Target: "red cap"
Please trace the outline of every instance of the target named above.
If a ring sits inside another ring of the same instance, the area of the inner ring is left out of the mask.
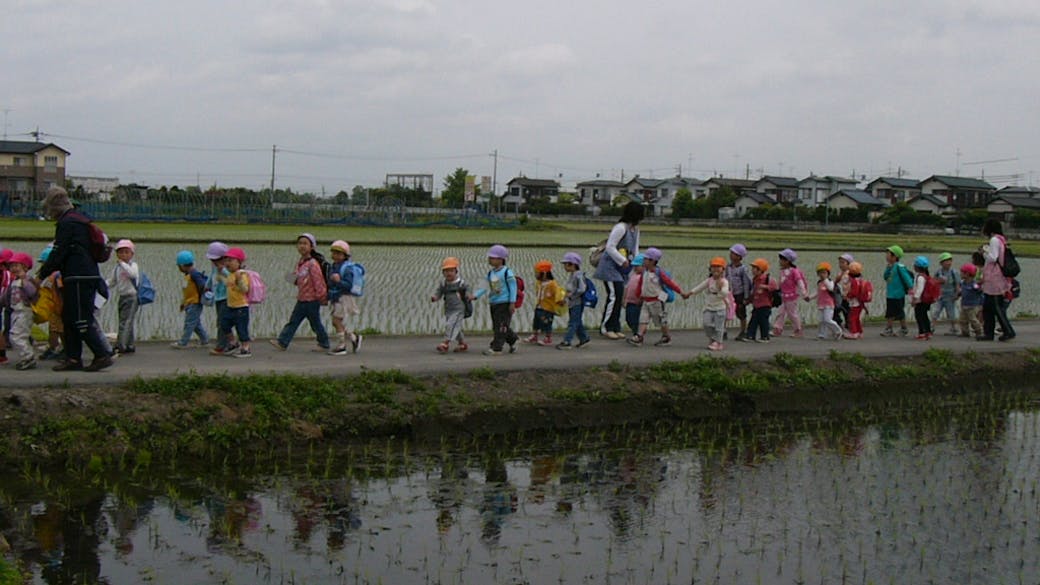
[[[23,265],[26,269],[26,270],[30,270],[33,266],[33,260],[31,256],[23,252],[17,252],[12,254],[10,258],[7,262],[10,264],[15,263]]]
[[[226,257],[236,259],[243,263],[246,259],[246,255],[243,249],[235,247],[236,248],[231,248],[226,252]]]

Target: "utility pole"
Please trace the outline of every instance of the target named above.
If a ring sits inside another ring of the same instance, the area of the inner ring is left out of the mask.
[[[497,166],[498,152],[495,148],[491,154],[493,158],[493,170],[491,199],[489,201],[489,211],[491,211],[492,206],[495,205],[497,196]]]
[[[275,198],[275,194],[274,190],[275,186],[275,175],[276,153],[277,148],[275,144],[272,148],[271,179],[270,178],[271,205],[272,209],[274,208]]]
[[[14,110],[8,108],[4,108],[3,111],[4,115],[3,128],[3,140],[6,141],[8,137],[7,131],[8,127],[8,114]]]

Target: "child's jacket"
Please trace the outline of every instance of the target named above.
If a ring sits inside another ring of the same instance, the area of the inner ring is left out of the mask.
[[[675,291],[679,291],[683,289],[665,274],[659,266],[651,270],[645,269],[640,276],[639,295],[644,302],[649,301],[663,301],[667,300],[667,294],[664,290],[662,284]]]
[[[558,301],[563,301],[564,297],[564,291],[555,280],[550,280],[545,282],[537,281],[536,294],[537,299],[536,303],[536,307],[549,312],[555,312],[558,305]]]
[[[479,290],[475,293],[476,299],[485,295],[489,295],[489,304],[515,303],[517,296],[517,286],[515,274],[506,264],[496,269],[492,269],[487,275],[488,288]]]
[[[913,286],[913,278],[908,269],[900,263],[896,263],[886,267],[883,276],[886,282],[886,297],[890,299],[896,299],[904,297],[909,293]]]
[[[324,274],[318,261],[312,257],[302,257],[296,266],[295,283],[298,288],[297,301],[301,302],[324,301],[327,297],[327,288]]]
[[[781,269],[780,284],[781,297],[785,301],[795,300],[806,295],[808,290],[806,281],[804,275],[800,269],[796,267]]]
[[[704,310],[715,311],[723,311],[727,310],[727,301],[730,291],[730,285],[729,280],[724,277],[717,280],[713,277],[709,277],[704,281],[691,289],[690,294],[696,294],[704,291],[708,295],[704,306]]]
[[[207,281],[205,277],[198,270],[193,268],[190,272],[184,275],[184,281],[182,305],[186,307],[193,305],[200,304],[201,300],[201,291],[205,290]]]
[[[754,308],[772,307],[772,294],[779,286],[775,279],[770,278],[769,273],[763,273],[753,280],[753,291],[751,295],[751,303]]]

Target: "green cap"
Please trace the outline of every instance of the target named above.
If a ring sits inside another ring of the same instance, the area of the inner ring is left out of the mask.
[[[938,258],[939,262],[942,262],[948,260],[952,260],[953,258],[952,254],[948,252],[944,252],[940,254]]]
[[[903,257],[904,253],[903,249],[898,245],[892,245],[887,248],[887,251],[891,252],[897,259],[901,259]]]

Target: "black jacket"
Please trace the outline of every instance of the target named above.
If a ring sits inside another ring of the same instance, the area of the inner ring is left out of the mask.
[[[88,227],[89,217],[78,211],[71,209],[61,215],[57,221],[53,248],[47,260],[40,269],[38,275],[42,279],[56,271],[60,271],[63,279],[76,278],[100,278],[99,269],[90,252],[91,242],[90,231]]]

